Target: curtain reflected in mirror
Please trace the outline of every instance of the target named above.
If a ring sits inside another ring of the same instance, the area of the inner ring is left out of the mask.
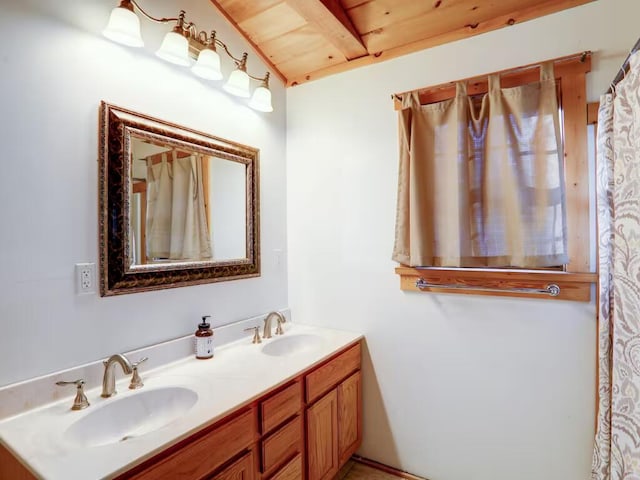
[[[246,258],[246,164],[184,149],[179,149],[167,144],[132,135],[131,142],[132,161],[131,170],[131,227],[130,238],[131,266],[191,261],[217,261]]]

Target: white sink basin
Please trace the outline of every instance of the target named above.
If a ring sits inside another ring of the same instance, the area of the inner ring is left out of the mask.
[[[98,446],[112,444],[124,441],[150,433],[167,425],[184,414],[192,408],[198,399],[197,393],[190,389],[182,387],[166,387],[149,390],[143,390],[137,393],[117,398],[104,400],[103,404],[96,407],[88,407],[95,409],[72,424],[64,433],[65,440],[85,446]]]
[[[268,355],[275,356],[285,356],[297,354],[306,351],[317,348],[323,345],[325,341],[321,336],[313,334],[299,334],[281,337],[270,342],[262,347],[262,352]]]

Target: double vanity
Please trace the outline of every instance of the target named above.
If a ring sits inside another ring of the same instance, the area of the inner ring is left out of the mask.
[[[248,336],[217,349],[212,360],[200,360],[190,357],[147,371],[140,365],[139,377],[144,387],[129,390],[131,378],[117,367],[116,396],[101,397],[101,388],[90,388],[85,394],[90,407],[72,411],[74,399],[70,397],[0,420],[0,479],[96,479],[100,478],[258,480],[331,480],[359,446],[361,439],[361,334],[287,323],[284,334],[255,345]]]
[[[252,319],[216,328],[215,338],[219,345],[212,359],[195,359],[192,335],[123,355],[116,353],[101,361],[0,388],[0,480],[170,479],[175,480],[331,480],[361,443],[361,334],[292,324],[276,311],[264,318],[264,341]],[[260,276],[259,150],[103,102],[100,107],[99,150],[99,213],[100,295],[104,297]],[[271,318],[276,317],[276,335],[271,339]],[[182,227],[172,230],[174,224],[195,226],[187,231]]]

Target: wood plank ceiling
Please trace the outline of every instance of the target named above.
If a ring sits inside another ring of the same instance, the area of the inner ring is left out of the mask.
[[[490,31],[591,2],[596,0],[210,0],[241,33],[281,79],[291,86],[350,69],[382,61],[416,51]]]

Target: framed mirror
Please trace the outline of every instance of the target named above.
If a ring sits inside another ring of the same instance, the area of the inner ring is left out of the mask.
[[[106,296],[259,276],[260,271],[259,223],[259,150],[102,102],[100,109],[99,134],[99,215],[100,295]]]

